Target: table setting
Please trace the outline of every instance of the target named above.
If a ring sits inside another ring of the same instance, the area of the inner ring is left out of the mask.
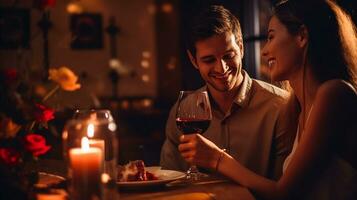
[[[62,136],[64,148],[63,147],[64,160],[41,160],[40,169],[42,175],[37,185],[39,189],[37,193],[37,199],[45,199],[46,195],[50,199],[99,199],[103,200],[110,199],[122,199],[126,200],[143,199],[186,199],[234,199],[238,196],[242,199],[254,199],[253,195],[245,188],[216,174],[199,172],[199,178],[192,179],[192,176],[188,176],[186,172],[164,169],[160,166],[145,166],[144,161],[140,160],[131,161],[124,165],[117,165],[116,155],[118,150],[117,145],[117,137],[115,137],[116,125],[109,110],[82,110],[75,113],[73,118],[66,123]]]
[[[126,200],[137,200],[146,199],[157,200],[170,199],[174,200],[181,199],[187,200],[194,199],[205,199],[209,200],[230,199],[254,200],[255,198],[249,190],[221,176],[213,174],[208,174],[200,178],[200,180],[196,181],[187,180],[185,176],[185,172],[181,172],[173,170],[165,170],[158,166],[146,166],[147,171],[151,172],[158,176],[159,180],[137,181],[133,181],[121,182],[117,180],[116,185],[117,199]],[[45,182],[47,185],[46,189],[40,189],[36,197],[43,196],[57,196],[57,199],[70,199],[70,195],[67,189],[68,179],[64,178],[66,173],[65,171],[66,165],[60,160],[42,160],[41,163],[42,167],[41,171],[48,171],[47,176],[39,182]]]

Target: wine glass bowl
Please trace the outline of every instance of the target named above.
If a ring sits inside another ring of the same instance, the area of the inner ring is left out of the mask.
[[[196,119],[182,118],[178,118],[177,117],[176,122],[178,128],[182,133],[183,134],[199,133],[201,134],[206,131],[209,126],[210,122],[210,120],[206,119]]]
[[[177,127],[181,132],[183,134],[192,134],[196,133],[201,134],[205,132],[208,128],[210,124],[212,117],[210,104],[208,96],[207,91],[180,91],[176,113],[176,123]],[[192,180],[199,180],[199,173],[195,165],[191,165],[186,174],[186,178]]]

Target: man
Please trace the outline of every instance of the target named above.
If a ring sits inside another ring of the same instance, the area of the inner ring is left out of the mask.
[[[288,93],[276,87],[264,82],[252,79],[248,75],[242,68],[243,48],[243,39],[238,19],[222,6],[211,6],[206,10],[198,15],[192,22],[187,39],[187,53],[193,65],[200,73],[207,85],[199,90],[208,90],[213,114],[209,129],[201,135],[214,143],[219,147],[226,150],[229,154],[254,172],[270,178],[278,178],[281,174],[283,161],[290,151],[292,146],[292,134],[288,134],[283,122],[285,118],[280,114],[283,106],[287,101]],[[189,165],[183,159],[178,149],[180,133],[176,126],[175,120],[176,104],[170,112],[166,128],[166,139],[162,148],[160,165],[164,168],[185,171]]]

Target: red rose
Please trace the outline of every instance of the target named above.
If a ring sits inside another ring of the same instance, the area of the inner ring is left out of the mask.
[[[34,5],[36,8],[43,9],[50,7],[54,7],[56,3],[56,0],[35,0],[34,3]]]
[[[20,157],[20,153],[13,148],[0,148],[0,160],[3,162],[8,165],[16,165],[19,161]]]
[[[36,109],[34,114],[36,121],[41,122],[48,122],[50,120],[54,119],[54,110],[50,108],[45,107],[45,106],[40,104],[36,104]]]
[[[31,152],[34,156],[38,156],[46,153],[51,147],[46,145],[46,140],[43,136],[36,134],[32,133],[25,135],[25,149]]]

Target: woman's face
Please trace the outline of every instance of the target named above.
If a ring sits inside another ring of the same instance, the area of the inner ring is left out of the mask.
[[[293,35],[289,32],[285,25],[281,23],[277,17],[273,16],[269,23],[268,34],[268,38],[267,42],[262,50],[263,57],[267,60],[271,75],[271,79],[274,81],[278,81],[289,80],[293,74],[297,72],[301,67],[303,62],[303,51],[304,47],[302,47],[301,42],[301,38],[299,34]]]

